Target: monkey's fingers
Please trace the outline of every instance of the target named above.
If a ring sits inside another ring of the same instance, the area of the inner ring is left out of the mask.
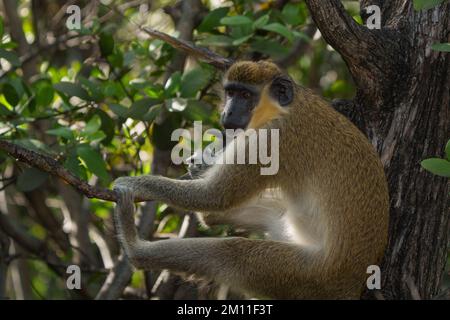
[[[134,193],[129,187],[117,185],[112,188],[116,195],[117,199],[117,205],[123,213],[124,212],[133,212],[134,210]]]

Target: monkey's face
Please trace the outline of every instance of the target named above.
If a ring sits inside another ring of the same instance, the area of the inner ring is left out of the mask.
[[[221,116],[221,122],[225,129],[238,129],[257,128],[262,126],[268,122],[286,112],[285,107],[289,106],[293,100],[294,96],[294,89],[292,80],[288,76],[280,75],[265,84],[259,85],[254,85],[246,83],[232,82],[225,83],[225,103],[224,110]]]
[[[225,92],[225,101],[224,110],[221,117],[221,122],[226,129],[238,129],[255,128],[260,127],[271,120],[286,112],[285,107],[289,106],[294,99],[294,83],[288,76],[283,74],[281,70],[273,63],[266,61],[253,62],[249,61],[242,61],[233,64],[227,72],[224,86]]]
[[[221,116],[221,122],[225,129],[245,129],[250,121],[252,114],[252,112],[259,100],[259,91],[257,87],[251,85],[233,82],[225,84],[225,101],[224,110]]]

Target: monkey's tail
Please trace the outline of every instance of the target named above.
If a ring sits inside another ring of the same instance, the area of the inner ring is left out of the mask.
[[[115,191],[117,198],[116,206],[114,212],[114,220],[117,231],[119,238],[120,243],[128,256],[130,251],[129,248],[132,248],[138,241],[138,235],[135,224],[134,215],[135,209],[134,200],[134,196],[132,190],[126,187],[122,186],[116,186],[113,190]]]

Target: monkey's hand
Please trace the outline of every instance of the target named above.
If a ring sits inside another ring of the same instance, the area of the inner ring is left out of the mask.
[[[146,175],[148,176],[130,177],[120,177],[114,181],[113,191],[127,190],[130,194],[131,193],[136,201],[145,201],[154,200],[152,196],[151,189],[149,189],[149,182],[153,180],[154,176]]]

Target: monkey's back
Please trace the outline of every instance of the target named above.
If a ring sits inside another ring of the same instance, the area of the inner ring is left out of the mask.
[[[330,287],[335,286],[337,290],[350,291],[348,295],[353,296],[361,292],[367,277],[367,266],[380,264],[388,236],[389,204],[387,182],[381,162],[376,152],[365,136],[347,119],[329,106],[329,104],[309,91],[299,87],[299,94],[303,97],[303,101],[293,107],[281,128],[280,137],[280,165],[279,180],[289,199],[292,208],[288,211],[289,218],[297,221],[300,227],[298,233],[306,233],[306,239],[312,238],[312,242],[316,241],[323,253],[323,260],[320,264],[327,266],[323,276],[330,278]],[[297,137],[295,139],[284,139],[285,135]]]

